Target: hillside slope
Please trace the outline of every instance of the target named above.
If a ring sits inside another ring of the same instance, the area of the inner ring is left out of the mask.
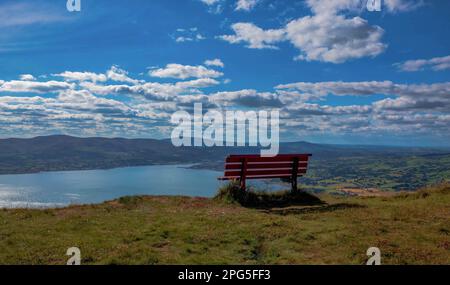
[[[65,264],[67,248],[75,246],[81,248],[83,264],[363,264],[366,260],[366,249],[375,246],[381,248],[383,264],[450,264],[450,185],[444,185],[411,194],[404,194],[391,197],[365,198],[338,198],[330,196],[321,197],[326,204],[313,206],[293,205],[282,208],[250,209],[221,201],[199,198],[167,197],[130,197],[94,206],[76,206],[63,209],[45,210],[0,210],[0,264]]]

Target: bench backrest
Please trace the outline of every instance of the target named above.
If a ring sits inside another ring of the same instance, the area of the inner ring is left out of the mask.
[[[245,178],[246,179],[266,179],[275,178],[298,177],[303,176],[307,170],[309,158],[312,154],[290,154],[288,155],[279,155],[275,157],[263,157],[256,155],[232,155],[226,158],[225,173],[223,179],[229,180]]]

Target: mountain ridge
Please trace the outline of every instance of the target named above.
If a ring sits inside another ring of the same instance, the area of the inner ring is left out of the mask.
[[[186,164],[197,163],[205,165],[221,165],[227,155],[235,153],[242,153],[246,154],[259,153],[260,148],[256,147],[174,147],[168,139],[159,140],[155,139],[139,139],[92,137],[85,138],[63,135],[54,135],[50,136],[39,136],[32,138],[14,138],[0,139],[0,174],[7,174],[30,173],[48,171],[73,170],[106,169],[121,167],[163,164]],[[299,142],[280,143],[280,153],[312,153],[315,159],[327,159],[341,157],[354,157],[384,155],[392,156],[403,155],[439,155],[449,153],[449,149],[431,148],[386,147],[339,145],[318,144],[303,141]]]

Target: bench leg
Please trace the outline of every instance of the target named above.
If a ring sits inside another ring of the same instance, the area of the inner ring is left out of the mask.
[[[243,158],[241,162],[242,164],[241,176],[240,180],[241,186],[241,190],[244,191],[246,190],[246,183],[247,165],[247,159]]]
[[[240,187],[242,191],[245,191],[246,189],[246,182],[245,178],[242,178],[240,181]]]
[[[297,158],[295,158],[293,162],[292,174],[291,178],[291,182],[292,192],[297,192],[298,190],[298,175],[299,159]]]
[[[292,192],[294,192],[298,191],[298,186],[297,177],[296,177],[292,179],[291,184]]]

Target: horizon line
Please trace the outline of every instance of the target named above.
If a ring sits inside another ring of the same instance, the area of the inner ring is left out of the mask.
[[[299,143],[304,143],[316,145],[342,146],[350,146],[373,147],[382,147],[405,148],[435,148],[450,149],[450,145],[443,145],[439,146],[429,145],[404,145],[382,144],[368,144],[360,143],[356,144],[334,143],[327,143],[315,142],[303,140],[292,140],[288,141],[280,141],[280,144]],[[155,138],[135,137],[131,138],[123,137],[92,136],[79,136],[63,134],[53,134],[49,135],[38,135],[27,137],[0,137],[0,141],[3,140],[14,140],[12,139],[20,140],[30,140],[40,138],[63,137],[75,138],[80,139],[107,139],[140,140],[168,141],[170,141],[170,138]],[[224,147],[230,147],[228,146],[221,146]],[[220,147],[219,145],[215,147]],[[233,147],[238,147],[237,145]],[[244,147],[249,147],[248,145]],[[194,137],[191,138],[194,139]],[[223,142],[226,143],[226,141]]]

